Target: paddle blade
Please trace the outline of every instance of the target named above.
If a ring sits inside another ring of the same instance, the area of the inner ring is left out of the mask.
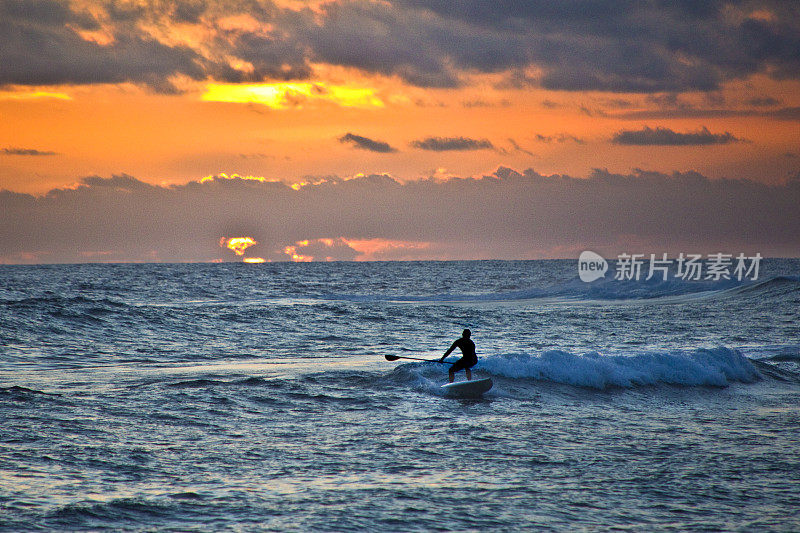
[[[385,359],[388,361],[396,361],[401,358],[400,357],[392,355],[387,355],[389,354],[385,355]]]

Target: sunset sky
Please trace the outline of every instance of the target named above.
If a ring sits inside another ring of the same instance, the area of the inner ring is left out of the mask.
[[[367,259],[460,259],[574,257],[586,247],[611,255],[633,247],[642,252],[760,252],[765,255],[800,256],[800,5],[796,1],[668,2],[581,1],[541,2],[409,0],[397,1],[99,1],[0,0],[0,263],[111,261],[199,261]],[[246,247],[227,246],[235,238],[250,238]]]

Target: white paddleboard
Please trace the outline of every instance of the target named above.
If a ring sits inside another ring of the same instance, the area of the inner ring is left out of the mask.
[[[492,388],[493,384],[492,380],[490,378],[480,379],[443,384],[442,387],[447,395],[466,397],[470,397],[479,396],[488,391]]]

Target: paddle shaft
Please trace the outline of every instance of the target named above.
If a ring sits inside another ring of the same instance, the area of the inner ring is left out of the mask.
[[[446,364],[454,364],[454,362],[445,361],[429,359],[418,358],[414,357],[400,356],[390,355],[386,355],[385,358],[390,361],[393,361],[399,359],[406,359],[423,361],[430,362],[434,362]]]

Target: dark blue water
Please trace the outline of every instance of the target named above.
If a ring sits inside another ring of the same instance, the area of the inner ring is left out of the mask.
[[[757,282],[580,282],[573,261],[260,264],[0,266],[0,530],[23,530],[425,530],[750,530],[797,531],[800,527],[800,260],[767,260]],[[384,360],[385,354],[437,359],[465,327],[471,327],[480,359],[476,374],[493,378],[495,387],[481,399],[451,399],[441,393],[447,365]]]

